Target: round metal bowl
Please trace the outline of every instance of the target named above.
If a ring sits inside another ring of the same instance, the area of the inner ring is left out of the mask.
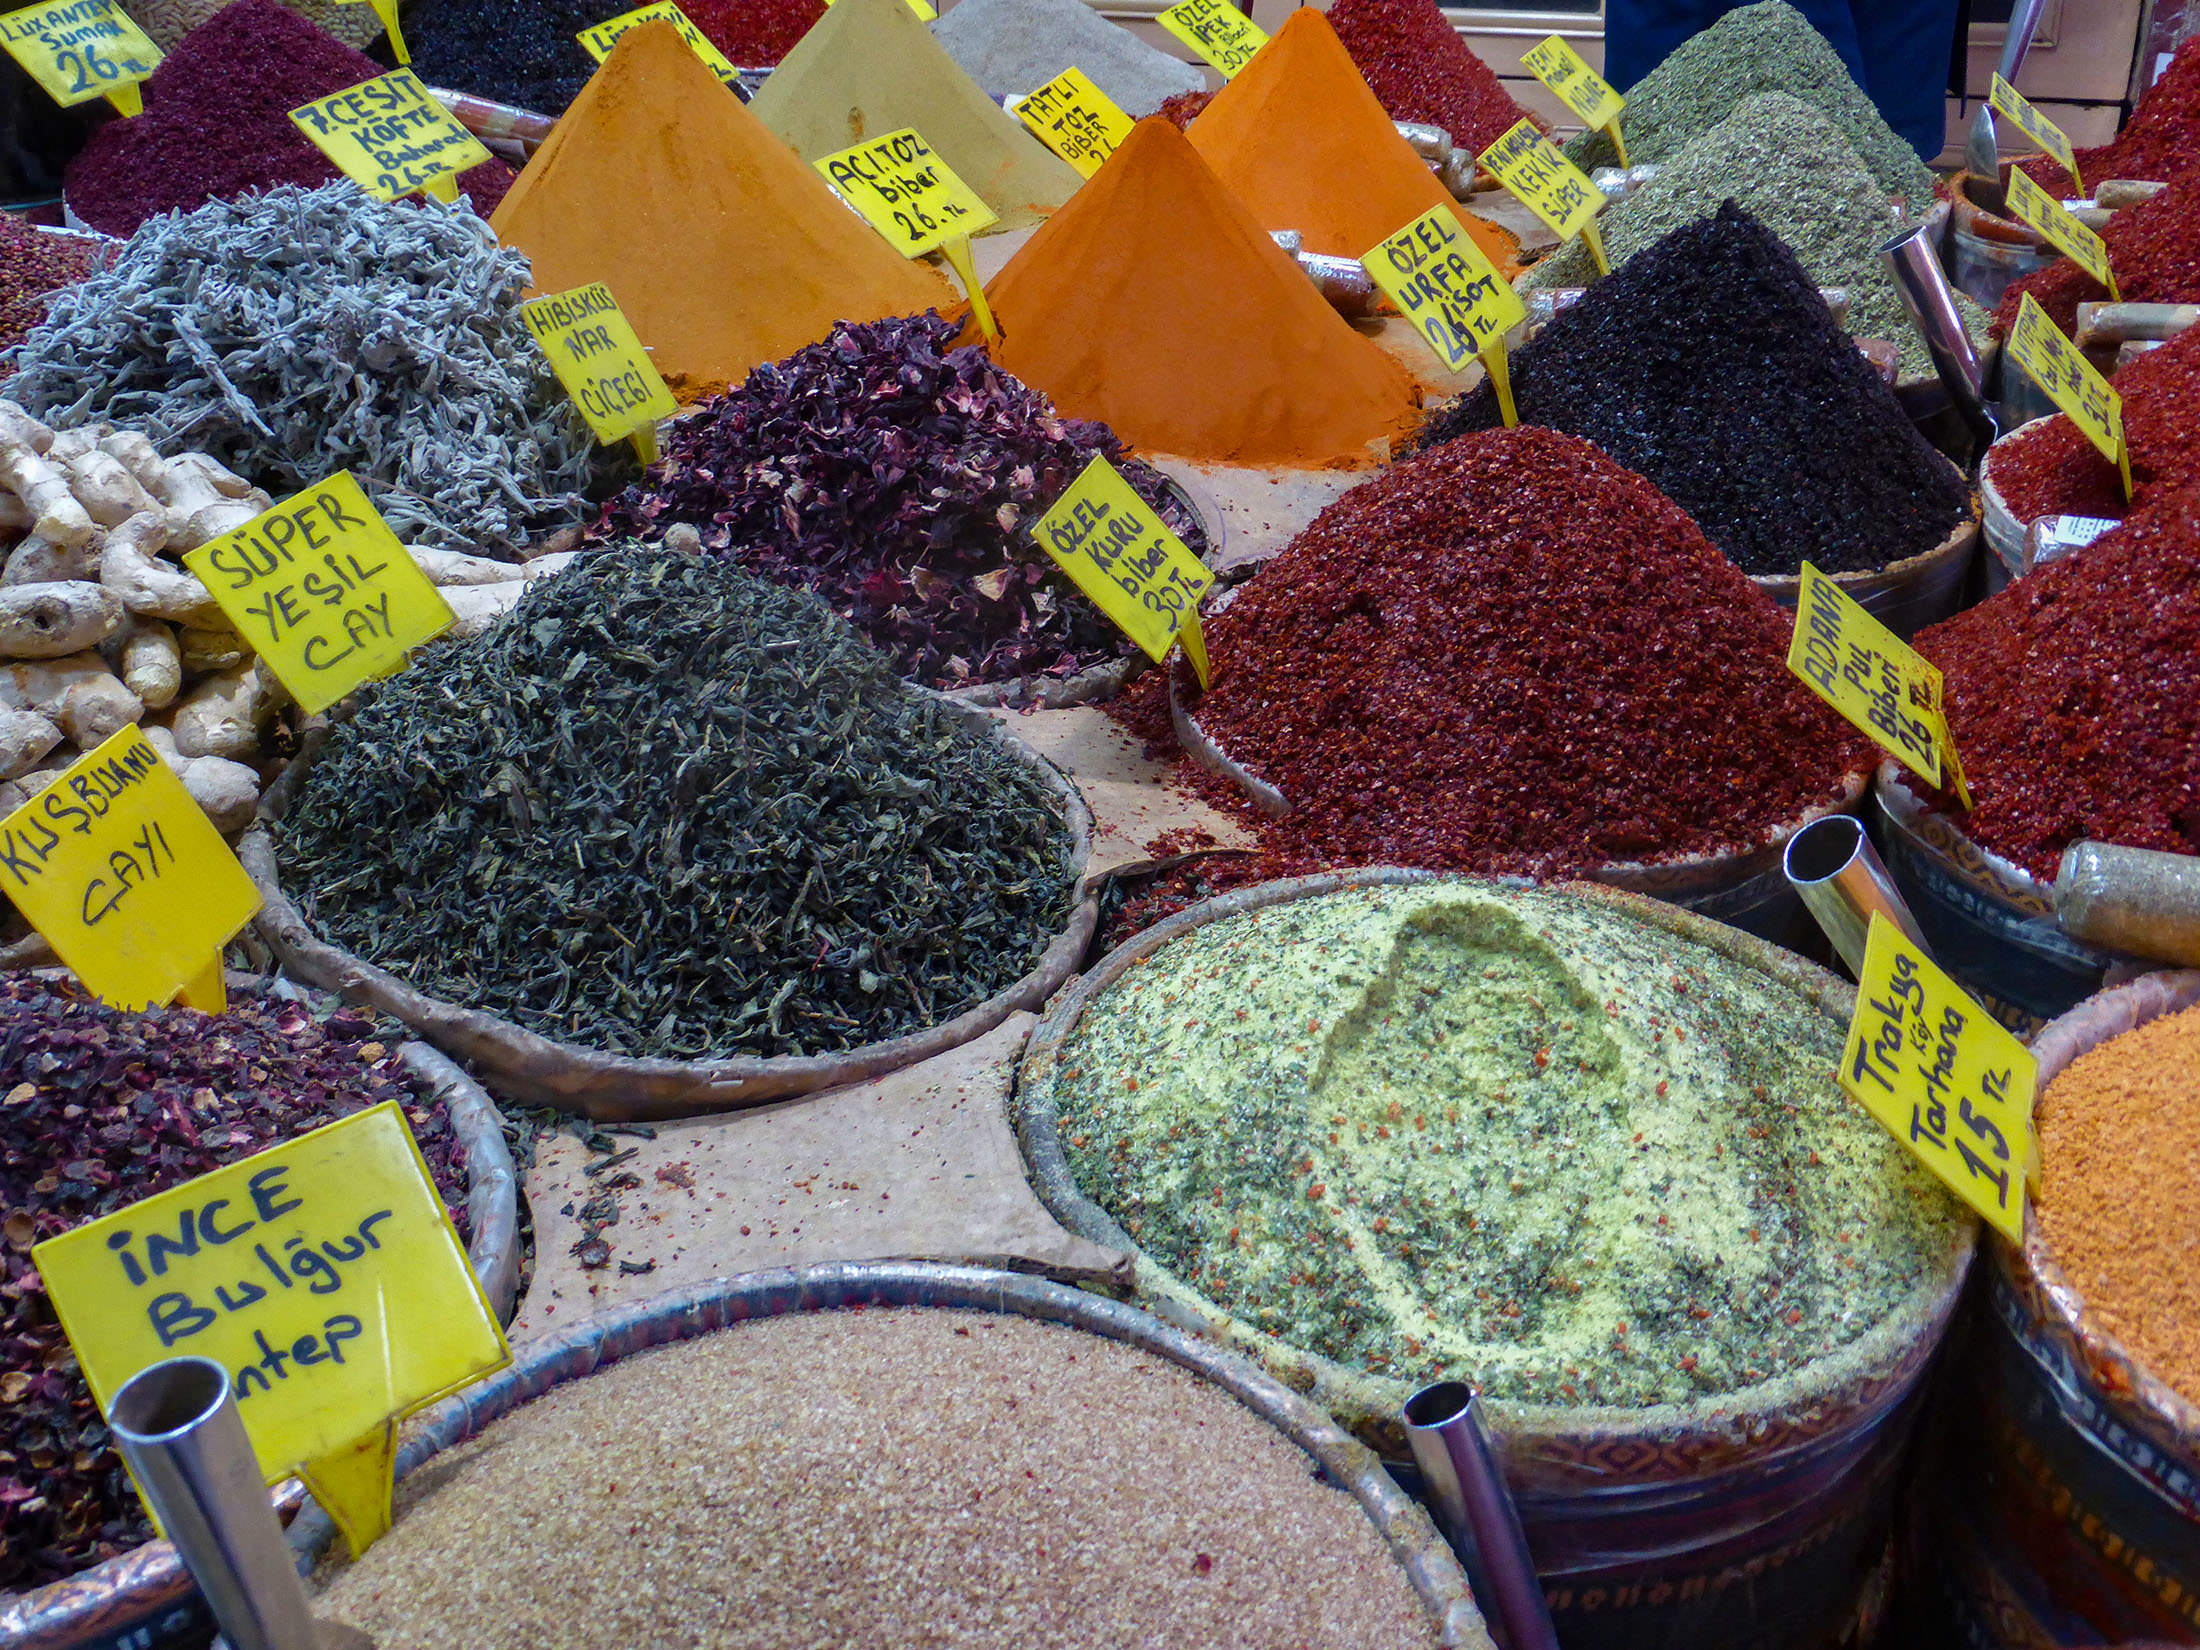
[[[1385,1542],[1424,1606],[1442,1644],[1465,1650],[1493,1650],[1459,1563],[1425,1514],[1388,1476],[1379,1460],[1312,1403],[1249,1362],[1128,1305],[1035,1277],[982,1268],[909,1262],[827,1264],[764,1271],[718,1280],[596,1318],[517,1348],[513,1364],[430,1410],[409,1427],[395,1464],[399,1480],[548,1390],[655,1347],[696,1338],[746,1321],[792,1313],[873,1307],[948,1308],[1020,1316],[1121,1342],[1170,1362],[1226,1392],[1304,1451],[1317,1475],[1354,1497]],[[292,1527],[292,1546],[306,1558],[317,1557],[333,1540],[333,1526],[317,1506],[309,1506]]]
[[[265,902],[253,926],[290,975],[397,1018],[428,1042],[469,1063],[502,1093],[609,1121],[661,1120],[753,1106],[878,1077],[983,1037],[1017,1011],[1039,1007],[1078,968],[1097,928],[1099,887],[1087,874],[1093,825],[1091,813],[1069,778],[984,710],[942,698],[948,710],[1030,768],[1059,799],[1072,841],[1071,866],[1077,893],[1067,921],[1024,978],[938,1025],[837,1054],[774,1057],[732,1056],[701,1060],[629,1057],[553,1039],[488,1011],[431,997],[395,975],[318,937],[285,893],[272,831],[292,805],[326,738],[326,726],[308,735],[299,754],[262,799],[260,817],[240,840],[237,854]]]

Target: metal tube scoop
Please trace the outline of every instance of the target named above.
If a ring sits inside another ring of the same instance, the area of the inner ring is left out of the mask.
[[[2001,178],[1993,109],[1984,102],[1974,113],[1964,153],[1965,172],[1997,188]],[[2018,0],[2012,11],[2007,37],[1999,63],[1999,74],[2013,86],[2032,41],[2045,0]]]

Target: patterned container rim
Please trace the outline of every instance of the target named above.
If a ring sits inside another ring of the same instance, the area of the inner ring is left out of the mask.
[[[500,1092],[604,1121],[661,1121],[768,1104],[882,1076],[982,1037],[1020,1010],[1035,1010],[1077,970],[1098,926],[1099,881],[1089,873],[1094,818],[1072,778],[987,711],[928,690],[911,689],[936,701],[949,717],[993,742],[1036,777],[1059,801],[1070,840],[1074,898],[1065,920],[1024,975],[983,1001],[935,1025],[836,1054],[768,1057],[739,1055],[692,1060],[622,1056],[544,1036],[490,1011],[439,999],[321,937],[286,895],[274,835],[329,737],[327,723],[308,729],[299,752],[262,798],[258,817],[236,845],[239,858],[263,897],[253,929],[294,976],[400,1019],[416,1036],[471,1064]]]
[[[2077,1287],[2053,1256],[2035,1206],[2028,1205],[2022,1251],[1997,1234],[1991,1243],[1995,1270],[2039,1335],[2105,1399],[2116,1420],[2180,1463],[2189,1476],[2200,1479],[2200,1406],[2158,1378],[2115,1336],[2095,1321]],[[2120,1011],[2131,1027],[2200,1004],[2200,970],[2157,973],[2092,997],[2042,1030],[2033,1043],[2040,1056],[2039,1101],[2045,1101],[2047,1086],[2074,1060],[2125,1029],[2121,1024],[2095,1030],[2102,1010]]]
[[[915,1262],[861,1262],[771,1269],[712,1281],[602,1315],[516,1348],[514,1364],[424,1412],[408,1427],[396,1461],[399,1479],[537,1397],[630,1356],[750,1321],[792,1313],[881,1306],[971,1310],[1024,1317],[1116,1340],[1168,1361],[1228,1393],[1310,1456],[1325,1477],[1354,1498],[1388,1546],[1448,1648],[1493,1650],[1461,1565],[1421,1507],[1399,1488],[1376,1458],[1315,1405],[1243,1358],[1183,1332],[1138,1308],[1037,1277],[986,1268]],[[334,1537],[332,1522],[310,1501],[289,1536],[303,1568],[318,1560]]]
[[[1881,813],[1898,832],[1939,859],[1968,886],[1999,901],[2015,915],[2030,918],[2054,930],[2053,938],[2074,955],[2095,961],[2105,969],[2115,957],[2063,934],[2054,912],[2052,881],[2037,878],[2015,863],[1978,844],[1949,817],[1917,795],[1907,770],[1889,757],[1878,769],[1874,790]]]
[[[56,1582],[15,1595],[0,1594],[0,1650],[56,1650],[110,1638],[117,1644],[158,1641],[148,1628],[160,1617],[196,1608],[196,1587],[169,1542],[154,1540]],[[443,1101],[468,1167],[469,1259],[501,1321],[509,1321],[515,1305],[521,1260],[516,1172],[494,1103],[474,1080],[449,1059],[423,1043],[407,1039],[397,1057]],[[309,1499],[297,1479],[286,1479],[270,1492],[279,1513],[287,1518]],[[288,982],[232,975],[232,991],[260,989],[274,996],[300,996]],[[148,1632],[142,1642],[123,1636],[135,1625]]]
[[[1493,1400],[1489,1408],[1515,1494],[1556,1495],[1704,1478],[1736,1469],[1758,1469],[1873,1426],[1914,1391],[1935,1354],[1958,1302],[1976,1247],[1976,1222],[1960,1222],[1933,1272],[1857,1340],[1795,1372],[1699,1402],[1634,1407],[1547,1405]],[[1063,1151],[1047,1079],[1086,1006],[1130,968],[1191,929],[1248,911],[1360,888],[1447,884],[1535,886],[1520,878],[1473,878],[1394,867],[1376,867],[1263,883],[1191,906],[1125,942],[1055,997],[1025,1048],[1011,1105],[1033,1186],[1059,1221],[1074,1233],[1133,1255],[1138,1294],[1158,1315],[1245,1352],[1336,1414],[1365,1441],[1395,1458],[1407,1455],[1398,1414],[1413,1384],[1366,1373],[1284,1343],[1221,1311],[1153,1258],[1076,1184]],[[1663,901],[1588,882],[1539,885],[1602,906],[1615,915],[1693,940],[1790,988],[1808,1005],[1845,1025],[1854,1008],[1854,986],[1783,948]]]

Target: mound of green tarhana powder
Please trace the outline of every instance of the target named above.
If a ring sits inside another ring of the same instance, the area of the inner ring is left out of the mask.
[[[1663,162],[1707,130],[1725,120],[1748,96],[1766,92],[1786,93],[1820,110],[1867,165],[1885,196],[1900,197],[1911,212],[1922,213],[1931,203],[1937,181],[1909,144],[1888,125],[1830,45],[1798,10],[1780,0],[1764,0],[1732,11],[1681,44],[1627,93],[1622,123],[1631,163]],[[1584,169],[1617,164],[1617,154],[1607,134],[1596,129],[1580,135],[1567,146],[1567,154]]]
[[[505,1016],[545,1035],[633,1056],[809,1055],[850,1048],[939,1024],[1021,979],[1064,925],[1074,897],[1073,844],[1060,799],[1036,771],[937,697],[901,684],[885,659],[814,598],[663,547],[617,545],[539,585],[488,633],[434,651],[371,692],[331,737],[280,832],[284,886],[319,933],[433,996]]]
[[[1098,995],[1036,1083],[1053,1102],[1075,1182],[1182,1286],[1286,1344],[1386,1378],[1471,1378],[1496,1399],[1635,1407],[1726,1393],[1787,1375],[1861,1337],[1922,1283],[1942,1275],[1970,1217],[1834,1081],[1845,1028],[1785,983],[1605,905],[1560,892],[1458,882],[1352,891],[1241,913],[1180,935]]]
[[[1657,175],[1605,210],[1600,220],[1607,253],[1615,266],[1676,230],[1715,213],[1724,201],[1735,200],[1790,247],[1817,286],[1847,290],[1851,303],[1846,327],[1853,336],[1891,339],[1900,346],[1904,379],[1933,373],[1880,247],[1916,219],[1896,216],[1878,182],[1840,131],[1821,112],[1783,92],[1749,97],[1726,118],[1662,163]],[[1521,276],[1516,284],[1524,291],[1592,284],[1598,272],[1578,238]],[[1981,351],[1987,347],[1988,315],[1960,293],[1956,303]],[[1744,316],[1703,317],[1704,324],[1747,328],[1755,318]]]

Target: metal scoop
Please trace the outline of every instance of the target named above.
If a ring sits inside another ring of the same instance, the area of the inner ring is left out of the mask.
[[[1965,169],[1972,176],[1997,189],[2001,178],[1993,108],[1984,102],[1974,113],[1964,153]],[[2013,86],[2028,51],[2046,0],[2016,0],[2008,27],[2008,33],[1998,67],[2001,77]]]
[[[1883,244],[1879,250],[1888,260],[1906,311],[1925,345],[1949,398],[1983,449],[2002,434],[1995,411],[1984,396],[1984,369],[1965,327],[1933,242],[1934,220],[1929,220]]]

